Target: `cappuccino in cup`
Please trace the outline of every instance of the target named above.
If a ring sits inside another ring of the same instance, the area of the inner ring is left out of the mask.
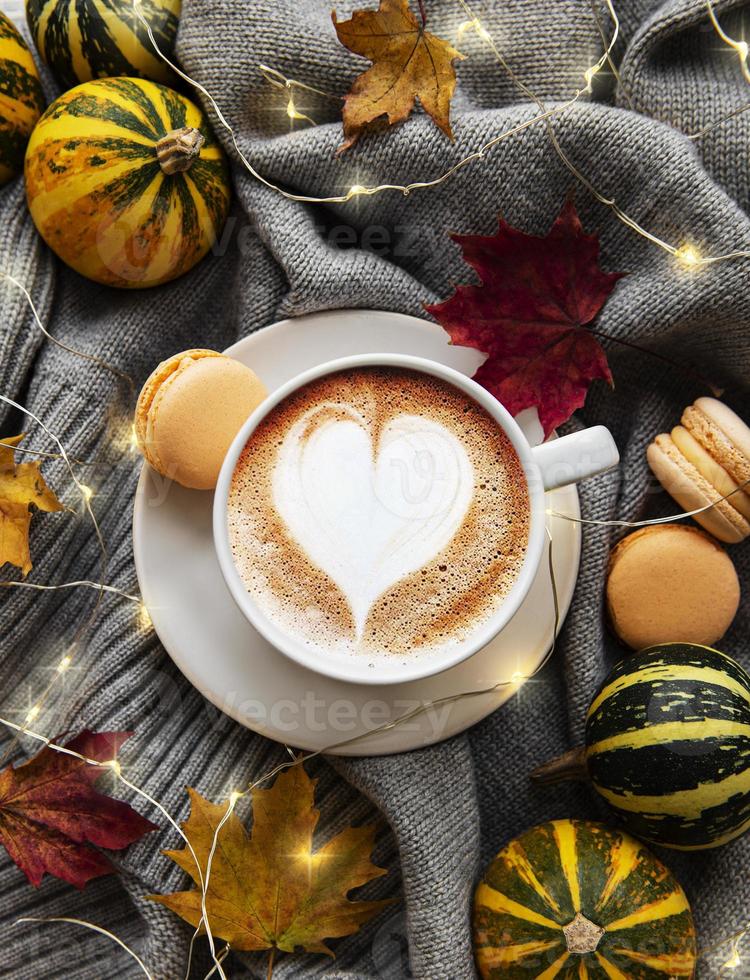
[[[495,418],[464,390],[437,376],[401,366],[363,365],[317,377],[291,392],[262,418],[241,450],[229,483],[226,506],[228,542],[235,568],[253,605],[279,631],[322,658],[332,654],[364,658],[410,658],[445,653],[462,645],[496,616],[520,574],[529,544],[531,505],[524,467],[508,435]]]

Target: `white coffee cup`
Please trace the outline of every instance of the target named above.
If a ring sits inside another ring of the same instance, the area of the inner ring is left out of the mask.
[[[290,658],[313,671],[348,682],[376,684],[402,683],[437,674],[465,660],[490,642],[513,618],[531,587],[544,554],[545,528],[545,491],[579,481],[611,469],[619,463],[619,453],[610,432],[603,426],[596,426],[532,447],[518,423],[495,397],[471,379],[453,369],[427,359],[397,354],[369,354],[353,356],[324,363],[295,377],[273,392],[245,422],[232,444],[223,463],[215,493],[213,518],[214,538],[219,564],[232,596],[246,618],[273,646]],[[248,592],[232,557],[227,516],[231,482],[240,454],[257,426],[279,403],[296,390],[321,377],[338,371],[374,366],[403,368],[425,373],[453,385],[476,401],[506,433],[523,466],[528,486],[530,515],[528,542],[524,560],[516,580],[495,614],[480,623],[463,642],[434,654],[420,654],[411,659],[400,656],[379,659],[375,665],[365,653],[360,657],[332,652],[324,655],[282,629],[260,609]]]

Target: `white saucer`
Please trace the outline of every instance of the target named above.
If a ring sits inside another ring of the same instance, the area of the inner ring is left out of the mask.
[[[326,749],[341,755],[380,755],[415,749],[455,735],[479,721],[512,695],[512,687],[432,708],[397,726],[332,750],[331,746],[383,725],[425,702],[461,692],[487,688],[514,675],[533,673],[550,645],[554,622],[551,584],[546,557],[524,604],[499,637],[474,656],[438,676],[402,685],[359,685],[333,680],[303,668],[271,647],[242,616],[223,581],[212,543],[212,493],[187,490],[160,477],[144,464],[134,506],[134,557],[141,593],[160,640],[180,670],[207,699],[238,722],[270,738],[308,750]],[[276,323],[237,343],[226,352],[251,366],[270,390],[314,365],[345,355],[374,352],[408,353],[439,361],[471,376],[483,358],[477,351],[451,346],[441,327],[403,314],[355,310],[325,312]],[[572,600],[580,557],[580,526],[571,522],[548,518],[555,545],[553,557],[562,621]],[[561,512],[579,515],[576,487],[567,487],[548,494],[550,506]]]

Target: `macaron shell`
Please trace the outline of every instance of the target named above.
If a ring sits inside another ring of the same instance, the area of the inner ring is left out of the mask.
[[[743,491],[738,489],[738,485],[720,465],[712,458],[701,444],[682,426],[676,426],[671,433],[671,438],[680,452],[716,490],[718,494],[727,498],[727,503],[731,504],[745,518],[750,521],[750,497]]]
[[[682,416],[682,424],[740,486],[750,479],[750,457],[746,456],[728,437],[720,426],[699,408],[695,404],[685,409]]]
[[[707,506],[718,499],[716,491],[701,475],[696,468],[681,454],[668,434],[660,434],[647,450],[647,457],[650,467],[662,486],[685,511],[693,511]],[[750,535],[750,524],[733,508],[725,501],[718,500],[713,507],[694,516],[694,520],[720,540],[729,543],[738,543]]]
[[[206,357],[226,357],[222,353],[208,349],[191,349],[174,355],[160,362],[148,377],[141,390],[136,406],[134,418],[135,432],[143,455],[152,466],[156,466],[156,461],[151,453],[147,438],[148,416],[157,392],[163,383],[178,370],[196,360]]]
[[[693,404],[721,429],[726,436],[743,455],[750,461],[750,428],[729,406],[715,398],[701,397]]]
[[[714,540],[703,532],[690,526],[665,524],[642,529],[628,536],[617,545],[611,555],[606,589],[607,607],[611,625],[622,641],[636,650],[658,643],[677,641],[711,645],[719,640],[730,626],[739,606],[740,588],[736,571],[730,558]]]
[[[186,361],[159,386],[151,405],[147,421],[146,442],[155,465],[160,473],[187,487],[195,489],[214,489],[226,453],[241,426],[267,394],[265,387],[248,367],[226,356]]]

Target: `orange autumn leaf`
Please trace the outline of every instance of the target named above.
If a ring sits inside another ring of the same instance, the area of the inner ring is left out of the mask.
[[[332,954],[324,940],[350,935],[391,901],[350,901],[348,892],[388,872],[371,862],[376,827],[346,828],[318,850],[313,850],[313,835],[320,813],[314,806],[315,782],[299,764],[279,775],[270,789],[253,789],[253,828],[249,835],[234,811],[222,827],[211,865],[206,907],[213,935],[229,943],[233,949],[246,951],[279,950],[290,952],[301,946],[305,951]],[[191,813],[183,828],[204,874],[217,827],[227,811],[227,804],[212,804],[190,788]],[[201,891],[197,888],[165,895],[148,896],[167,907],[196,928],[201,920]],[[163,852],[177,863],[199,887],[200,876],[190,849]]]
[[[61,511],[63,506],[41,476],[40,463],[36,462],[15,463],[14,448],[24,439],[24,434],[0,441],[0,566],[8,562],[19,568],[25,577],[32,568],[29,547],[29,533],[32,514],[30,507],[47,512]]]
[[[453,138],[449,117],[451,100],[455,89],[456,77],[453,62],[464,57],[446,41],[426,31],[424,24],[419,22],[410,8],[408,0],[380,0],[379,10],[356,10],[350,20],[338,22],[335,9],[332,18],[339,40],[351,51],[373,62],[372,66],[356,78],[344,102],[343,121],[345,141],[338,152],[349,149],[370,125],[384,117],[389,127],[408,118],[418,97],[425,110],[448,137]]]

